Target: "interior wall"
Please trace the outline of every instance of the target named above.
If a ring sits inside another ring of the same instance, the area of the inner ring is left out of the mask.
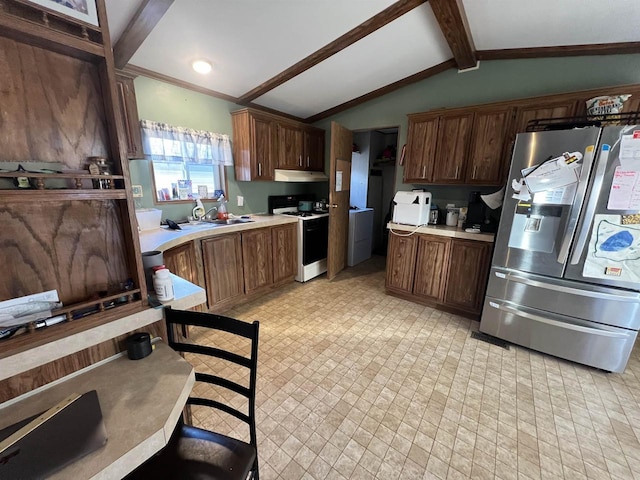
[[[140,76],[134,80],[139,118],[190,128],[205,130],[230,135],[233,142],[231,112],[244,108],[237,104],[151,79]],[[233,167],[226,167],[228,187],[227,197],[229,201],[229,211],[235,214],[262,213],[267,211],[267,196],[272,195],[286,195],[300,193],[315,193],[318,198],[327,198],[328,182],[310,183],[261,182],[236,182]],[[137,201],[137,206],[159,208],[163,210],[163,218],[182,219],[191,214],[194,204],[154,204],[155,195],[152,188],[149,160],[135,160],[130,162],[130,167],[132,183],[142,185],[144,196]],[[244,197],[244,207],[237,207],[237,199],[239,195]],[[214,203],[205,201],[205,205],[208,209]]]
[[[398,140],[399,148],[407,142],[407,114],[427,111],[442,108],[453,108],[530,97],[570,92],[608,86],[640,83],[640,54],[614,55],[508,60],[482,61],[479,69],[462,73],[452,69],[435,76],[408,86],[316,123],[319,128],[326,128],[333,120],[352,130],[374,129],[392,125],[400,125]],[[424,188],[432,192],[437,200],[442,203],[451,197],[456,202],[466,202],[469,192],[479,188],[429,186]],[[403,168],[399,166],[396,170],[395,190],[408,190],[422,187],[402,182]]]

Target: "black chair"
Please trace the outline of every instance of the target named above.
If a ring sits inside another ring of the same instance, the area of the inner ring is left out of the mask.
[[[169,343],[175,351],[212,356],[249,369],[249,387],[244,386],[220,376],[196,372],[196,382],[202,382],[224,388],[248,399],[248,410],[246,414],[227,404],[211,399],[199,397],[190,397],[186,404],[205,406],[220,410],[248,424],[250,435],[250,444],[228,436],[197,428],[180,422],[166,447],[129,475],[127,479],[204,479],[244,480],[251,474],[249,478],[259,480],[255,417],[255,401],[258,343],[259,322],[255,321],[251,324],[223,316],[198,312],[174,310],[170,308],[165,308]],[[174,326],[197,326],[225,332],[251,340],[251,353],[249,358],[218,348],[181,342],[177,337]]]

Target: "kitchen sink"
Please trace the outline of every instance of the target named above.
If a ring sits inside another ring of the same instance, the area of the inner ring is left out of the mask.
[[[227,219],[218,219],[206,220],[202,220],[201,223],[213,225],[230,225],[255,222],[253,220],[240,218],[231,218]]]

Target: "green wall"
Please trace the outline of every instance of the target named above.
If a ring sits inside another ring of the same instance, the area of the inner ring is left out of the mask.
[[[608,86],[640,83],[640,54],[575,57],[481,62],[479,70],[462,73],[451,70],[406,87],[315,124],[326,130],[326,159],[330,150],[330,122],[335,120],[351,130],[361,130],[399,126],[398,145],[405,145],[407,133],[407,114],[447,107],[456,107]],[[232,135],[230,112],[242,108],[238,105],[143,77],[137,77],[135,84],[140,118]],[[321,196],[326,195],[327,184],[294,184],[271,182],[235,182],[232,168],[227,168],[231,213],[252,213],[265,212],[267,195],[296,193],[312,191]],[[145,188],[141,206],[154,206],[150,185],[148,161],[131,161],[132,180]],[[469,192],[478,188],[428,186],[438,201],[465,202]],[[166,216],[184,217],[192,210],[190,206],[163,206]],[[396,188],[406,190],[414,187],[402,183],[402,166],[396,169]],[[237,194],[245,197],[245,208],[235,207]]]
[[[241,109],[237,104],[140,76],[135,79],[136,98],[140,118],[184,127],[205,130],[232,136],[232,124],[230,112]],[[227,194],[229,211],[234,214],[257,213],[267,212],[267,196],[312,192],[320,196],[327,190],[326,183],[316,184],[269,182],[236,182],[233,167],[227,167],[228,190]],[[142,185],[144,196],[137,202],[136,207],[147,207],[162,208],[163,218],[182,219],[191,214],[194,204],[155,205],[151,182],[149,160],[135,160],[130,162],[132,183]],[[244,196],[244,207],[237,207],[237,195]],[[209,208],[217,203],[205,201],[205,207]]]
[[[446,107],[452,108],[479,104],[610,86],[640,83],[640,54],[625,55],[596,56],[492,61],[481,62],[478,70],[460,73],[452,69],[430,78],[406,87],[317,123],[318,127],[330,129],[330,122],[335,121],[352,130],[372,129],[382,127],[399,126],[398,149],[407,142],[407,114],[427,111]],[[495,191],[495,188],[424,186],[425,190],[432,192],[437,203],[465,203],[471,190],[479,190],[486,192]],[[417,186],[402,183],[403,167],[396,167],[396,190],[409,190]]]

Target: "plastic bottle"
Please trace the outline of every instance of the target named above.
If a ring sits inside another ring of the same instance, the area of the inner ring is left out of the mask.
[[[220,204],[217,211],[217,218],[220,219],[225,220],[229,218],[229,216],[225,203],[227,202],[226,201],[222,195],[220,198]]]
[[[172,279],[170,275],[170,271],[163,265],[154,268],[153,283],[157,299],[162,302],[171,301],[174,297],[174,291]]]
[[[198,198],[197,200],[196,198],[196,206],[192,209],[192,214],[195,219],[200,220],[205,216],[206,211],[203,204],[202,205],[202,201]]]

